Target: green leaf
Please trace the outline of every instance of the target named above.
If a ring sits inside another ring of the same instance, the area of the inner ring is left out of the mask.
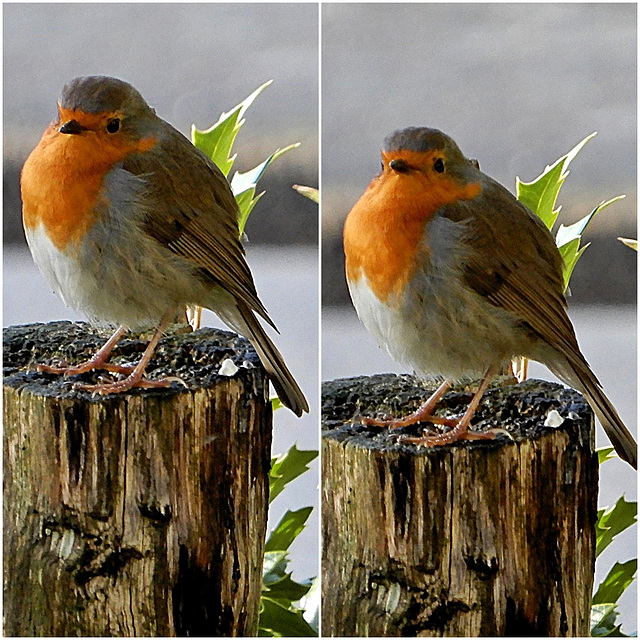
[[[279,602],[285,606],[290,606],[292,602],[300,601],[310,590],[310,585],[304,585],[296,582],[291,578],[291,574],[287,574],[285,577],[275,580],[268,584],[266,597]],[[265,580],[265,587],[267,585]]]
[[[560,188],[564,180],[562,173],[562,167],[557,163],[551,167],[547,166],[544,172],[536,179],[530,183],[523,182],[516,176],[516,195],[519,201],[521,202],[539,216],[544,222],[548,229],[552,228],[558,216],[560,209],[554,210],[555,202]]]
[[[277,578],[281,578],[286,575],[286,571],[288,560],[288,555],[285,549],[273,551],[265,552],[263,564],[263,581],[265,576],[272,575],[276,576]]]
[[[577,222],[568,226],[560,225],[556,235],[556,243],[564,260],[564,278],[565,288],[567,287],[574,267],[577,261],[589,244],[580,249],[580,241],[582,236],[588,225],[595,216],[599,212],[611,204],[625,197],[621,195],[601,203],[587,215]]]
[[[563,275],[564,289],[567,289],[572,272],[579,258],[589,245],[589,243],[579,249],[580,239],[576,239],[563,245],[559,250],[564,262],[563,267]]]
[[[239,224],[239,229],[241,234],[243,233],[249,216],[252,210],[264,193],[264,191],[254,197],[255,189],[253,188],[237,195],[236,200],[240,209]]]
[[[568,174],[568,166],[586,143],[597,134],[595,132],[583,140],[568,153],[560,158],[552,165],[546,167],[543,173],[530,183],[523,182],[516,177],[516,193],[518,199],[540,217],[548,228],[552,228],[557,218],[560,208],[554,210],[557,196],[562,185]]]
[[[274,629],[273,621],[261,613],[260,626],[263,630],[262,635],[300,635],[294,631],[300,628],[304,608],[293,605],[308,595],[312,587],[312,582],[305,584],[298,583],[292,579],[291,574],[286,571],[288,562],[286,551],[267,551],[264,556],[262,605],[267,607],[267,614],[270,612],[277,616],[278,623]],[[293,613],[296,617],[284,615],[280,609]],[[268,609],[269,603],[276,604],[279,608]],[[306,631],[301,635],[308,635],[306,627],[302,626]],[[293,629],[287,626],[293,624]],[[316,635],[315,631],[312,635]]]
[[[270,584],[264,583],[266,588],[264,596],[270,599],[278,602],[284,606],[289,607],[294,602],[301,600],[310,591],[310,585],[304,585],[296,582],[291,578],[291,574],[287,574],[286,576],[277,580],[273,580]]]
[[[315,202],[315,203],[319,203],[319,190],[315,188],[310,187],[301,185],[293,185],[293,187],[297,192]]]
[[[292,610],[285,607],[275,601],[263,596],[259,623],[260,635],[265,636],[265,635],[279,637],[314,637],[318,635],[314,630],[305,620],[301,610]]]
[[[240,232],[242,233],[250,213],[264,192],[255,197],[254,196],[257,184],[267,167],[275,160],[291,149],[299,147],[301,143],[294,143],[282,149],[278,149],[264,161],[252,169],[244,173],[236,172],[231,180],[230,185],[240,209],[241,215],[239,220]]]
[[[312,507],[305,507],[295,511],[288,511],[283,515],[278,524],[271,532],[265,545],[265,552],[287,550],[299,534],[304,529],[305,524],[313,509]]]
[[[281,493],[285,486],[297,477],[309,469],[308,464],[318,456],[318,451],[314,450],[298,450],[295,443],[285,455],[273,458],[270,473],[270,504]]]
[[[596,452],[598,456],[599,464],[601,465],[608,460],[613,459],[617,457],[614,451],[615,451],[613,447],[602,447],[604,448],[597,449]]]
[[[256,98],[272,81],[269,80],[258,88],[249,96],[230,111],[226,113],[222,113],[219,119],[213,126],[206,130],[199,130],[192,124],[191,136],[193,144],[210,158],[221,170],[227,176],[236,157],[231,155],[231,149],[240,128],[244,122],[243,118],[246,111]]]
[[[601,604],[593,605],[591,609],[591,617],[590,621],[591,633],[591,637],[603,637],[607,636],[614,637],[623,637],[621,630],[621,625],[616,625],[616,622],[618,614],[616,604]]]
[[[597,591],[592,600],[592,604],[596,604],[617,603],[620,597],[629,585],[633,582],[637,568],[637,559],[633,559],[623,563],[615,563],[604,580],[600,584]]]
[[[631,526],[636,522],[637,510],[637,502],[627,502],[623,495],[612,508],[608,510],[604,508],[599,510],[596,525],[596,557],[600,555],[604,549],[608,547],[614,537]]]

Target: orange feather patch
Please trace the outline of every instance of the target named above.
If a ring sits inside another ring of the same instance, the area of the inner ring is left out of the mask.
[[[87,114],[83,112],[60,109],[61,120],[48,127],[37,146],[26,161],[21,174],[21,187],[23,206],[23,221],[26,228],[33,229],[43,223],[50,239],[58,249],[65,250],[70,244],[76,244],[85,234],[96,220],[96,207],[103,185],[105,175],[119,162],[131,154],[151,149],[158,141],[154,138],[132,140],[124,136],[109,134],[102,126],[111,114]],[[88,130],[78,134],[65,134],[58,131],[62,123],[75,119]]]
[[[391,296],[400,294],[415,272],[418,248],[421,242],[426,224],[442,206],[475,197],[482,190],[479,183],[460,185],[445,174],[436,174],[432,172],[434,152],[421,153],[402,150],[383,153],[384,168],[382,174],[375,178],[350,212],[346,220],[344,230],[344,246],[346,261],[346,273],[349,281],[354,282],[365,276],[373,292],[383,302],[387,302]],[[405,173],[398,173],[389,168],[389,162],[394,159],[401,159],[416,169]]]

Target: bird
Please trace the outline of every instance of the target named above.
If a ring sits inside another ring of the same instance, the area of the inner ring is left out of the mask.
[[[395,428],[423,422],[443,425],[449,429],[403,440],[426,446],[439,446],[462,440],[495,438],[495,433],[469,430],[470,423],[492,378],[514,358],[525,357],[542,363],[559,379],[585,396],[620,457],[637,469],[637,445],[580,350],[564,296],[563,261],[553,237],[542,221],[507,189],[481,171],[477,161],[466,158],[454,140],[440,130],[426,127],[407,127],[386,136],[381,153],[382,169],[346,216],[343,233],[346,278],[352,302],[363,325],[394,360],[411,367],[419,376],[435,376],[445,380],[420,408],[408,417],[392,419],[361,418],[366,425]],[[459,418],[446,418],[433,415],[436,406],[455,380],[482,379],[465,413]]]
[[[239,208],[222,170],[175,128],[161,118],[130,83],[109,76],[86,76],[73,79],[64,86],[57,108],[57,119],[49,125],[22,168],[21,179],[23,227],[34,261],[50,285],[70,308],[87,316],[91,322],[118,328],[104,345],[88,362],[64,367],[41,365],[40,370],[72,375],[99,368],[126,375],[112,382],[77,386],[99,394],[121,393],[135,387],[168,386],[170,381],[145,379],[144,371],[165,329],[187,304],[210,308],[232,329],[250,339],[283,404],[299,416],[309,410],[307,400],[258,318],[276,328],[259,298],[242,246],[238,224]],[[109,363],[110,352],[127,330],[156,329],[140,361],[133,367]]]

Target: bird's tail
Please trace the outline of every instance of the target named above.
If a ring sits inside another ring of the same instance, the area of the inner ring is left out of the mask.
[[[633,468],[637,470],[637,443],[623,422],[615,408],[606,395],[598,380],[580,353],[566,359],[566,366],[555,366],[550,368],[559,378],[582,393],[588,401],[620,458],[629,463]]]
[[[242,303],[237,303],[237,309],[238,313],[221,315],[222,319],[251,341],[282,403],[298,416],[309,411],[309,405],[303,393],[285,363],[283,358],[250,308]]]

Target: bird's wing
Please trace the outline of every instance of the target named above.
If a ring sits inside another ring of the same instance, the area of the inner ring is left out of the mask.
[[[579,351],[574,330],[566,311],[567,307],[563,292],[562,260],[552,236],[540,219],[497,182],[487,178],[483,182],[483,191],[471,202],[460,202],[442,209],[441,214],[457,222],[464,222],[467,234],[465,241],[469,249],[468,258],[463,268],[466,284],[491,303],[512,313],[544,341],[558,349],[566,355]]]
[[[219,168],[170,125],[163,123],[161,129],[161,142],[149,151],[131,156],[124,161],[123,168],[136,176],[154,175],[154,180],[148,180],[141,197],[148,212],[144,221],[145,230],[164,246],[195,264],[201,271],[202,275],[243,302],[274,326],[257,294],[251,273],[245,259],[244,250],[240,241],[238,224],[239,210],[229,184]]]

